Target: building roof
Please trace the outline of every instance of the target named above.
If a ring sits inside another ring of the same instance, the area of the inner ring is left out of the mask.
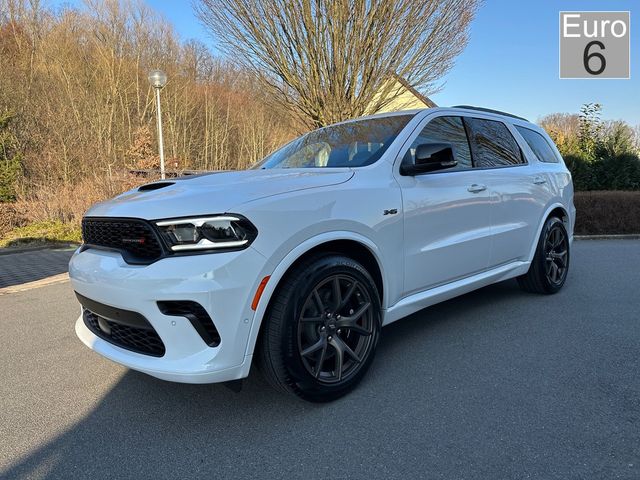
[[[398,82],[414,96],[420,101],[425,104],[428,108],[432,108],[437,107],[437,104],[428,97],[422,94],[413,87],[407,80],[400,76],[394,73],[393,76]]]

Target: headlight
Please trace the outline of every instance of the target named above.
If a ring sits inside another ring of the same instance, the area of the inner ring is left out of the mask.
[[[205,250],[236,249],[245,248],[257,237],[257,230],[247,219],[234,215],[213,216],[156,221],[156,225],[173,252]]]

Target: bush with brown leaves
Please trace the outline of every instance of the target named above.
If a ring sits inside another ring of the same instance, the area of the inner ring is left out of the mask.
[[[26,225],[28,221],[26,213],[21,206],[13,203],[0,203],[0,238],[12,229]]]
[[[42,186],[35,192],[21,198],[14,205],[21,211],[28,222],[55,221],[68,222],[79,224],[83,216],[91,205],[106,200],[135,187],[153,180],[152,179],[123,174],[109,180],[105,178],[88,178],[74,185],[64,185],[53,187]]]
[[[574,199],[577,212],[576,217],[575,234],[580,235],[611,234],[640,234],[640,192],[618,191],[590,191],[588,192],[576,192]]]

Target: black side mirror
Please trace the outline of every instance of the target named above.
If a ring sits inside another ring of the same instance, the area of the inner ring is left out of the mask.
[[[429,143],[417,145],[415,155],[415,161],[414,165],[403,165],[400,172],[404,175],[414,175],[455,167],[458,162],[454,159],[453,150],[453,146],[449,143]]]

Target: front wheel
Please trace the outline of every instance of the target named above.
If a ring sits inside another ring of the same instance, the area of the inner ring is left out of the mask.
[[[269,307],[258,348],[260,367],[268,381],[278,389],[294,394],[306,400],[318,402],[334,400],[348,393],[362,378],[373,360],[380,332],[381,308],[378,292],[372,277],[362,265],[348,257],[332,254],[312,258],[294,269],[279,288]]]
[[[562,221],[556,217],[550,217],[545,223],[539,239],[534,257],[528,272],[517,279],[521,288],[527,292],[551,294],[558,292],[564,284],[568,273],[570,254],[570,247],[568,234]]]

